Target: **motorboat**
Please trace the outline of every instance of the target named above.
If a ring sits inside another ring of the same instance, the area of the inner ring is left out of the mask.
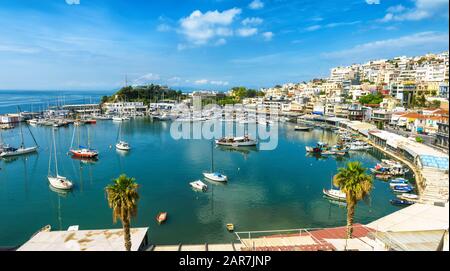
[[[226,224],[226,226],[227,230],[231,232],[234,231],[234,224],[230,223]]]
[[[244,146],[256,146],[257,144],[257,140],[252,139],[246,135],[247,136],[235,137],[225,137],[217,140],[214,142],[218,145],[225,146],[231,146],[235,147]]]
[[[396,186],[392,187],[392,190],[397,193],[408,193],[412,191],[413,191],[413,187],[412,187],[408,185],[409,186]]]
[[[203,172],[203,176],[208,179],[213,181],[220,182],[227,182],[228,180],[227,176],[217,172]]]
[[[313,128],[314,127],[302,126],[295,126],[294,129],[296,131],[311,131]]]
[[[131,148],[127,142],[120,140],[122,141],[120,141],[115,145],[116,147],[116,149],[124,151],[129,151]]]
[[[318,142],[316,146],[316,147],[305,146],[307,152],[318,153],[324,152],[323,151],[328,149],[328,144],[322,142]]]
[[[200,180],[195,181],[191,182],[190,181],[190,186],[194,188],[195,189],[203,191],[206,191],[208,187],[207,185]]]
[[[409,181],[403,178],[396,178],[392,180],[389,182],[392,184],[407,184]]]
[[[392,205],[402,206],[406,206],[414,204],[414,202],[406,200],[398,199],[394,199],[390,200],[390,202]]]
[[[348,146],[349,150],[354,151],[363,150],[367,150],[372,148],[372,146],[366,143],[358,141],[347,144],[347,148]]]
[[[412,200],[418,200],[419,198],[420,197],[416,194],[404,193],[403,194],[396,196],[401,199]]]
[[[407,183],[394,183],[390,182],[390,187],[396,187],[396,186],[400,187],[404,187],[411,186]]]
[[[113,115],[112,120],[117,122],[121,122],[125,120],[127,120],[123,117],[118,116],[114,116]]]
[[[323,193],[324,195],[333,199],[339,200],[341,201],[345,201],[346,199],[346,194],[340,190],[339,189],[335,189],[331,188],[332,189],[323,189]]]
[[[166,221],[168,216],[167,212],[160,212],[156,217],[156,221],[160,224]]]

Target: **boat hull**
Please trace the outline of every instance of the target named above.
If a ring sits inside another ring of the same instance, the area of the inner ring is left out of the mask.
[[[65,178],[48,176],[48,179],[49,182],[52,187],[62,190],[68,190],[72,189],[73,185],[74,184]]]
[[[212,173],[203,173],[203,176],[208,179],[213,181],[220,182],[227,182],[227,177],[224,175]]]
[[[86,152],[78,150],[70,150],[70,151],[73,155],[74,156],[80,158],[94,158],[98,156],[98,153],[96,152],[90,152],[92,151]]]
[[[0,154],[0,157],[11,157],[16,156],[23,155],[35,152],[37,151],[37,146],[33,147],[25,148],[20,148],[14,151],[7,151]]]

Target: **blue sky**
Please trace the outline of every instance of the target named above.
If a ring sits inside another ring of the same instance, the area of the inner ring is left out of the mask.
[[[322,1],[306,0],[298,1],[276,0],[179,0],[151,1],[135,0],[2,0],[0,4],[0,89],[105,90],[117,88],[124,84],[125,73],[131,83],[153,83],[167,84],[174,87],[190,87],[202,89],[226,89],[238,85],[253,87],[267,87],[286,82],[298,82],[328,75],[330,68],[340,65],[348,65],[374,59],[405,55],[411,56],[448,50],[448,0],[334,0]]]

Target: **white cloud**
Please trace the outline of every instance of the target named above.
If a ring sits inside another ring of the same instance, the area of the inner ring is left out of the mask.
[[[193,82],[196,84],[201,85],[209,84],[207,83],[210,82],[206,79],[200,79]]]
[[[229,84],[229,82],[227,81],[210,81],[210,84],[215,85],[220,85],[225,86]]]
[[[398,13],[404,11],[406,8],[402,5],[395,5],[397,6],[392,6],[387,9],[387,12],[392,13]]]
[[[223,45],[226,44],[226,40],[224,38],[220,38],[222,39],[217,40],[214,45],[217,46]]]
[[[265,40],[268,41],[272,40],[273,36],[274,36],[273,32],[265,32],[262,34]]]
[[[414,0],[414,8],[406,8],[401,5],[393,6],[387,9],[387,13],[383,18],[379,20],[380,22],[401,21],[417,21],[429,18],[431,18],[436,15],[448,15],[448,0]]]
[[[241,13],[241,9],[235,8],[230,9],[222,12],[216,11],[207,11],[205,14],[198,10],[191,13],[190,16],[180,19],[180,28],[179,32],[183,34],[188,41],[196,45],[202,45],[206,44],[211,40],[217,37],[230,36],[233,32],[229,27],[233,22],[235,17]]]
[[[353,48],[349,49],[326,53],[322,54],[323,57],[328,58],[344,58],[358,56],[372,56],[385,54],[386,52],[399,53],[409,48],[421,48],[425,46],[440,46],[448,44],[448,39],[449,37],[447,33],[427,32],[420,32],[415,34],[389,39],[370,42],[354,46]]]
[[[249,8],[252,9],[257,10],[255,9],[260,9],[264,7],[264,3],[261,1],[259,0],[255,0],[253,1],[249,4]]]
[[[321,28],[321,25],[314,25],[310,26],[304,29],[307,31],[313,31],[317,30]]]
[[[245,37],[251,36],[257,34],[258,30],[257,28],[249,28],[245,27],[247,28],[241,28],[237,30],[237,34],[240,36]]]
[[[172,27],[167,24],[163,23],[157,26],[157,31],[160,32],[167,32],[172,30]]]
[[[148,73],[134,80],[133,83],[135,85],[146,84],[151,82],[160,80],[160,76],[158,74]]]
[[[65,0],[65,2],[69,5],[79,5],[80,4],[80,0]]]
[[[370,5],[375,4],[380,4],[380,0],[366,0],[366,3]]]
[[[341,22],[331,23],[323,25],[313,25],[306,28],[304,29],[307,31],[315,31],[324,28],[333,28],[341,26],[345,26],[354,25],[359,23],[362,21],[354,21],[350,22]]]
[[[258,17],[250,17],[252,18],[247,18],[242,21],[242,23],[244,26],[251,25],[258,25],[262,23],[263,21],[264,20]]]
[[[13,45],[4,45],[0,44],[0,52],[16,53],[25,54],[31,54],[38,53],[40,50],[36,48],[25,47]]]

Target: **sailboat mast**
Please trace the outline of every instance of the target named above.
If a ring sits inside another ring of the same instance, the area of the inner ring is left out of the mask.
[[[53,141],[54,150],[55,162],[55,166],[56,176],[57,178],[59,174],[58,171],[57,155],[56,148],[55,134],[54,130],[56,129],[52,129]]]
[[[213,141],[211,141],[211,173],[214,172],[214,158],[213,154],[214,156],[213,147]]]
[[[19,108],[18,106],[18,111],[19,125],[21,137],[21,147],[24,148],[24,140],[22,127],[21,122],[21,120]]]

